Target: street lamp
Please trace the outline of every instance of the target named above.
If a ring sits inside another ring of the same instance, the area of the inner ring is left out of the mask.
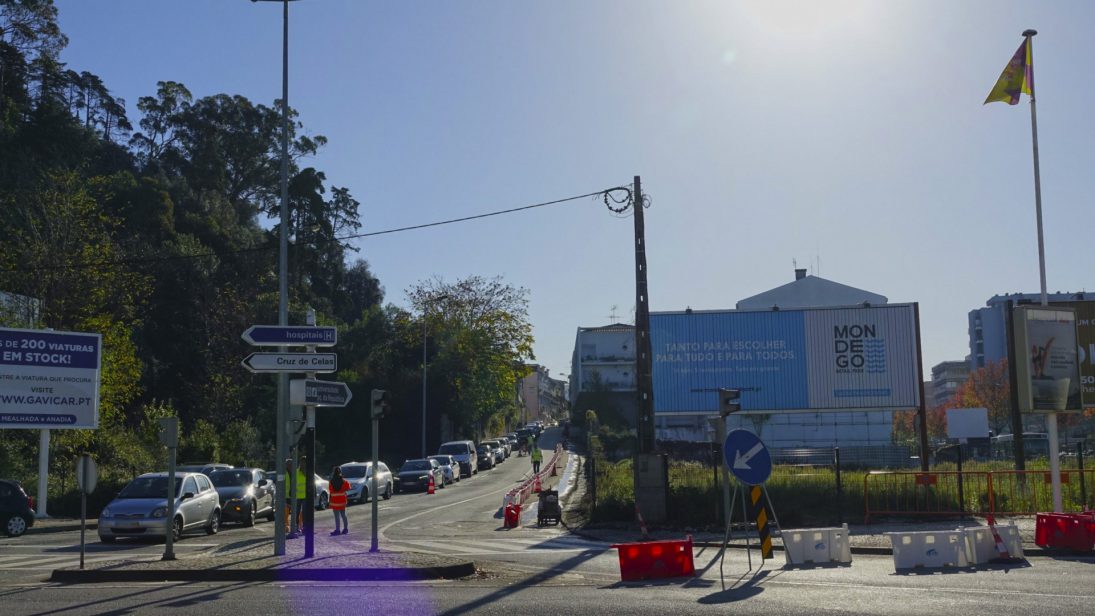
[[[450,295],[446,294],[430,298],[424,301],[422,318],[423,322],[423,352],[422,375],[422,404],[421,453],[421,457],[426,459],[427,453],[427,445],[426,441],[427,427],[427,346],[428,324],[428,316],[429,306],[433,303],[449,299]]]
[[[252,0],[252,2],[281,2],[283,6],[282,94],[282,133],[281,137],[279,255],[279,306],[278,317],[280,327],[288,325],[288,183],[288,146],[289,136],[288,93],[288,34],[289,2],[295,0]],[[288,373],[281,373],[278,379],[276,424],[276,452],[275,467],[278,471],[276,483],[276,502],[280,503],[289,494],[285,484],[288,479],[283,470],[283,461],[287,456],[288,450],[285,429],[288,417]],[[274,555],[279,556],[285,554],[285,527],[280,523],[274,525]],[[280,352],[288,352],[288,347],[280,347]]]

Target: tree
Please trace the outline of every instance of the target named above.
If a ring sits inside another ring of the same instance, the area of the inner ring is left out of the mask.
[[[1010,380],[1007,359],[1002,359],[996,362],[992,362],[972,372],[964,383],[960,385],[955,395],[957,406],[965,408],[980,407],[988,409],[990,427],[994,434],[1011,433],[1011,403]]]

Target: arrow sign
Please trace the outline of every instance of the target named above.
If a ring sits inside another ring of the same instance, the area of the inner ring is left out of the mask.
[[[725,461],[731,473],[746,485],[762,485],[770,475],[772,466],[770,454],[761,440],[752,432],[742,429],[736,429],[727,434],[723,447]]]
[[[352,394],[348,386],[344,382],[324,381],[309,379],[295,379],[290,381],[290,404],[326,407],[345,407],[352,398]]]
[[[243,340],[254,346],[305,346],[309,345],[329,347],[337,344],[337,329],[333,327],[254,325],[247,329],[241,336]]]
[[[337,355],[333,353],[251,353],[240,363],[252,373],[316,372],[323,373],[329,373],[337,371]]]

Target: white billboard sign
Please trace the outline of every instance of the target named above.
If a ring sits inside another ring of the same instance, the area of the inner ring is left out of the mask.
[[[946,410],[947,432],[948,438],[957,439],[980,438],[989,438],[989,431],[988,412],[987,408],[974,407],[972,408],[954,408]]]
[[[0,429],[14,428],[51,429],[74,428],[93,429],[98,427],[98,413],[101,358],[101,334],[0,328]]]

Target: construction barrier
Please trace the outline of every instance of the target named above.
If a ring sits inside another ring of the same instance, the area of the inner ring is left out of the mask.
[[[618,549],[621,577],[622,581],[630,581],[687,576],[695,575],[692,535],[683,540],[670,540],[615,544],[609,547]]]
[[[965,536],[967,561],[971,564],[976,565],[987,563],[1001,556],[996,544],[991,528],[986,526],[961,528]],[[1009,557],[1020,559],[1024,558],[1022,539],[1019,533],[1019,529],[1013,524],[1007,525],[996,525],[996,529],[1007,551]]]
[[[510,504],[506,506],[504,514],[504,526],[507,528],[517,528],[520,524],[521,508],[521,504]]]
[[[935,568],[942,567],[967,567],[966,544],[964,533],[958,529],[951,531],[925,531],[884,533],[891,538],[894,564],[897,570],[927,567]]]
[[[805,529],[795,529],[781,531],[787,564],[794,565],[839,563],[844,564],[850,563],[852,559],[848,534],[848,528],[846,523],[840,527]]]
[[[936,472],[874,471],[864,475],[865,522],[869,523],[872,517],[887,515],[905,516],[1016,515],[1030,515],[1052,508],[1052,488],[1050,474],[1042,470],[1030,471],[940,471]],[[1086,509],[1095,492],[1084,487],[1095,485],[1095,469],[1083,470],[1061,470],[1062,495],[1067,509]]]
[[[554,452],[547,466],[538,474],[534,474],[504,495],[502,506],[503,511],[511,504],[523,505],[529,499],[533,493],[541,491],[537,486],[541,485],[543,480],[549,476],[550,471],[558,462],[564,451],[561,444],[557,444]]]
[[[1050,548],[1060,548],[1087,552],[1095,549],[1095,515],[1089,512],[1079,514],[1055,513],[1038,513],[1036,518],[1035,541],[1037,546]]]

